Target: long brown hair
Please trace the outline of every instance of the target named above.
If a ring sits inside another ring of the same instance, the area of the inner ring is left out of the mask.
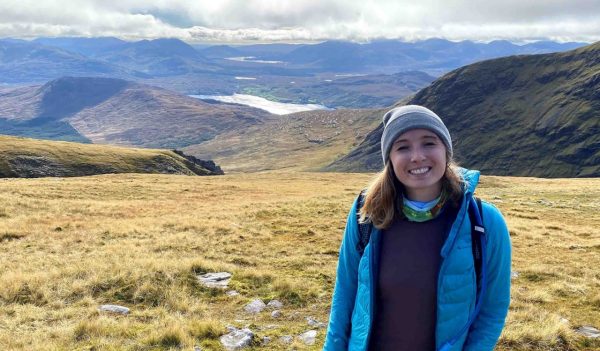
[[[404,187],[398,180],[394,172],[391,162],[388,161],[382,171],[378,173],[367,189],[363,206],[360,211],[360,223],[371,222],[377,229],[385,229],[389,227],[397,216],[402,213]],[[461,185],[463,181],[459,173],[457,165],[450,159],[442,179],[442,188],[448,195],[448,200],[457,207],[462,197],[463,191]]]

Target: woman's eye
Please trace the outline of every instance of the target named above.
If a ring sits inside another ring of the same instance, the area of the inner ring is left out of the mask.
[[[406,150],[409,148],[406,146],[401,146],[396,149],[399,151]]]

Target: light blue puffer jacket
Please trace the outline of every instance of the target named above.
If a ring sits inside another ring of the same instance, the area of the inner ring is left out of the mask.
[[[458,335],[467,322],[470,315],[474,308],[477,289],[471,243],[471,225],[467,210],[467,206],[479,179],[479,171],[462,170],[462,175],[465,181],[462,204],[440,253],[442,259],[438,279],[436,339],[436,346],[438,350],[450,340],[457,339],[449,351],[492,351],[502,330],[510,301],[510,282],[511,248],[509,235],[504,219],[498,209],[489,203],[483,202],[483,222],[486,229],[487,243],[486,255],[487,271],[487,291],[483,297],[481,310],[468,332]],[[374,273],[378,271],[376,265],[378,261],[380,231],[373,227],[370,240],[361,257],[356,248],[359,238],[355,201],[349,214],[340,251],[335,288],[333,297],[327,334],[323,350],[328,351],[340,350],[359,351],[367,350],[374,310]]]

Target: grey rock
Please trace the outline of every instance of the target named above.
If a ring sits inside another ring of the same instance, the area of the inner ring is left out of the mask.
[[[275,310],[271,313],[271,317],[274,318],[279,318],[283,315],[282,314],[280,310]]]
[[[564,324],[569,324],[569,320],[563,317],[561,317],[560,316],[559,321]]]
[[[120,314],[125,315],[129,314],[130,310],[129,308],[123,306],[115,305],[101,305],[98,309],[99,311]]]
[[[301,319],[301,315],[302,315],[301,313],[296,311],[297,312],[293,312],[291,315],[290,314],[288,318],[291,320]]]
[[[316,330],[310,330],[298,336],[299,339],[307,345],[312,345],[314,344],[316,340],[317,332]]]
[[[250,346],[253,340],[254,334],[251,330],[247,328],[241,329],[237,329],[233,328],[236,329],[227,334],[221,336],[220,341],[224,348],[229,351],[239,350]]]
[[[309,326],[320,328],[325,328],[326,326],[326,324],[322,322],[320,322],[315,319],[311,317],[307,317],[307,322]]]
[[[262,342],[263,345],[266,345],[270,343],[271,342],[271,338],[267,336],[264,336]]]
[[[266,308],[266,304],[261,300],[259,299],[255,299],[247,305],[244,308],[246,312],[251,313],[259,313]]]
[[[194,351],[202,351],[201,347],[199,346],[194,346]]]
[[[586,337],[591,338],[599,338],[600,336],[600,330],[597,329],[591,326],[582,326],[576,330],[576,332]]]
[[[511,280],[514,279],[518,278],[520,274],[519,272],[515,271],[511,271]]]
[[[226,292],[226,295],[230,296],[234,297],[232,296],[236,296],[240,295],[237,291],[233,290],[230,290]]]
[[[275,309],[281,309],[283,307],[283,303],[277,300],[271,300],[267,305],[268,308]]]
[[[293,339],[293,337],[289,335],[283,335],[285,336],[281,336],[279,339],[282,343],[287,344],[292,343]]]
[[[219,272],[217,273],[207,273],[202,275],[198,275],[197,278],[201,284],[207,287],[212,288],[216,288],[223,289],[227,288],[230,280],[233,274],[226,272]]]

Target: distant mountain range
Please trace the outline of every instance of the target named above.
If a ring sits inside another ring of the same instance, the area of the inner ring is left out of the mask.
[[[549,53],[569,50],[586,45],[585,43],[561,43],[542,41],[518,46],[508,41],[493,41],[489,43],[477,43],[470,41],[454,42],[442,39],[430,39],[413,43],[396,40],[380,40],[363,44],[344,41],[328,41],[314,45],[278,46],[276,50],[269,50],[269,45],[257,46],[227,46],[211,47],[201,50],[201,53],[214,59],[236,57],[251,57],[255,60],[266,61],[280,61],[290,67],[302,68],[314,72],[348,72],[388,74],[411,70],[420,70],[431,74],[438,75],[474,62],[492,58],[515,55]]]
[[[378,92],[385,88],[373,89],[372,83],[355,81],[352,92],[365,97],[356,99],[336,98],[322,94],[323,89],[312,89],[313,86],[327,80],[336,80],[339,75],[353,74],[372,75],[390,75],[412,71],[420,71],[437,76],[461,66],[481,60],[502,56],[563,51],[584,45],[584,43],[568,43],[540,42],[519,46],[506,41],[497,41],[485,44],[467,41],[455,42],[439,39],[433,39],[411,43],[394,40],[382,40],[364,44],[336,41],[329,41],[318,44],[269,44],[238,46],[215,46],[197,49],[178,39],[161,39],[130,42],[111,37],[97,38],[39,38],[32,41],[0,39],[0,84],[39,84],[65,76],[107,77],[124,79],[162,87],[189,95],[227,94],[240,93],[244,90],[271,92],[263,97],[289,101],[294,96],[301,96],[293,102],[310,101],[326,105],[331,100],[335,106],[350,107],[383,107],[390,103],[388,99],[380,99]],[[253,77],[254,81],[241,81],[235,77]],[[303,87],[290,87],[292,81]]]
[[[411,98],[401,103],[424,105],[439,114],[445,121],[453,137],[457,158],[461,164],[481,170],[487,174],[552,177],[600,177],[600,42],[564,53],[510,57],[481,62],[460,68],[440,78]],[[325,169],[343,171],[374,171],[382,168],[379,144],[382,130],[381,124],[358,147]]]
[[[41,45],[34,42],[19,40],[0,40],[0,83],[9,84],[35,83],[44,82],[66,75],[79,76],[94,76],[133,79],[151,77],[141,72],[129,69],[100,60],[87,57],[75,52],[67,51],[61,48]]]

